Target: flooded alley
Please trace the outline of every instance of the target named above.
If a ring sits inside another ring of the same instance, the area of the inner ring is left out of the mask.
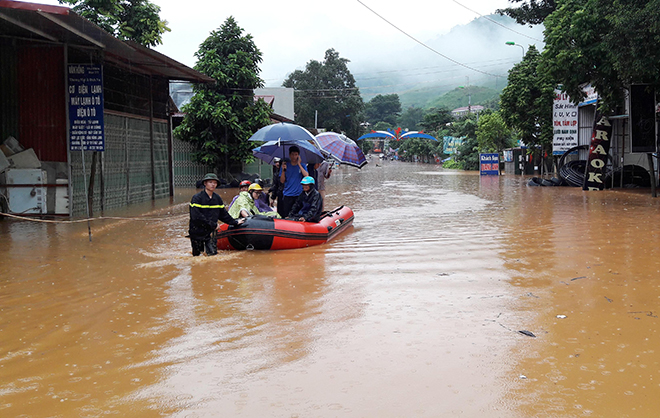
[[[195,189],[178,190],[174,201],[162,200],[107,214],[133,220],[93,221],[91,244],[86,224],[53,224],[0,219],[0,417],[356,417],[657,417],[660,406],[660,340],[658,333],[660,292],[660,201],[647,193],[625,190],[590,192],[565,187],[529,187],[521,176],[481,177],[477,173],[446,170],[433,165],[374,161],[360,171],[342,166],[327,183],[326,209],[344,204],[355,210],[354,226],[325,245],[296,250],[223,252],[214,257],[191,257],[187,235],[188,203]],[[220,189],[219,194],[229,202],[237,189]]]

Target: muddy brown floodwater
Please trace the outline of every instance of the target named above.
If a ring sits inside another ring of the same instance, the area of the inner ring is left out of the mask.
[[[0,220],[0,417],[381,417],[657,417],[660,412],[660,218],[660,199],[629,191],[584,192],[573,188],[528,188],[521,177],[480,178],[477,174],[445,170],[429,165],[374,161],[361,171],[341,167],[328,182],[327,207],[348,204],[355,212],[354,227],[327,244],[305,249],[276,252],[221,252],[218,256],[192,258],[186,238],[187,204],[194,190],[179,190],[174,201],[160,201],[112,213],[119,216],[149,215],[150,220],[93,222],[93,243],[88,242],[86,224],[50,224]],[[220,190],[227,201],[237,190]]]

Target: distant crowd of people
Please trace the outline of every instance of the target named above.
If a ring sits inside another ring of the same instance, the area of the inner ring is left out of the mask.
[[[214,192],[219,182],[218,176],[210,172],[201,180],[204,190],[194,195],[190,204],[189,237],[191,241],[193,256],[197,256],[204,252],[208,255],[217,255],[217,243],[216,234],[220,227],[218,221],[232,225],[241,225],[247,217],[254,215],[262,215],[302,222],[319,222],[323,211],[325,194],[325,181],[332,175],[332,165],[327,161],[303,166],[298,146],[290,146],[288,159],[276,160],[273,169],[273,184],[268,193],[264,192],[262,185],[245,180],[239,184],[239,192],[226,208],[221,198]]]

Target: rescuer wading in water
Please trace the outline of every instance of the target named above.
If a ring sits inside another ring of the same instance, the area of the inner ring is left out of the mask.
[[[243,223],[244,219],[237,220],[231,217],[228,213],[221,198],[214,192],[219,182],[218,177],[212,173],[208,173],[202,180],[205,189],[194,195],[191,200],[190,209],[189,235],[191,242],[193,256],[199,256],[204,250],[208,256],[217,255],[217,245],[216,232],[219,227],[218,220],[231,225],[236,226]]]

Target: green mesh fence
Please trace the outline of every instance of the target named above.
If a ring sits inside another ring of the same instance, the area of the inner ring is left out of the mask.
[[[167,134],[169,125],[163,121],[154,121],[153,142],[153,153],[150,138],[149,120],[105,113],[104,118],[106,146],[105,152],[97,154],[92,210],[96,215],[103,209],[111,209],[145,201],[169,196],[169,182]],[[86,183],[84,182],[82,168],[82,155],[80,151],[72,151],[71,155],[73,196],[71,200],[73,215],[82,215],[86,214],[85,195],[85,186],[89,184],[92,164],[93,152],[85,152]],[[101,171],[104,175],[101,181]]]

